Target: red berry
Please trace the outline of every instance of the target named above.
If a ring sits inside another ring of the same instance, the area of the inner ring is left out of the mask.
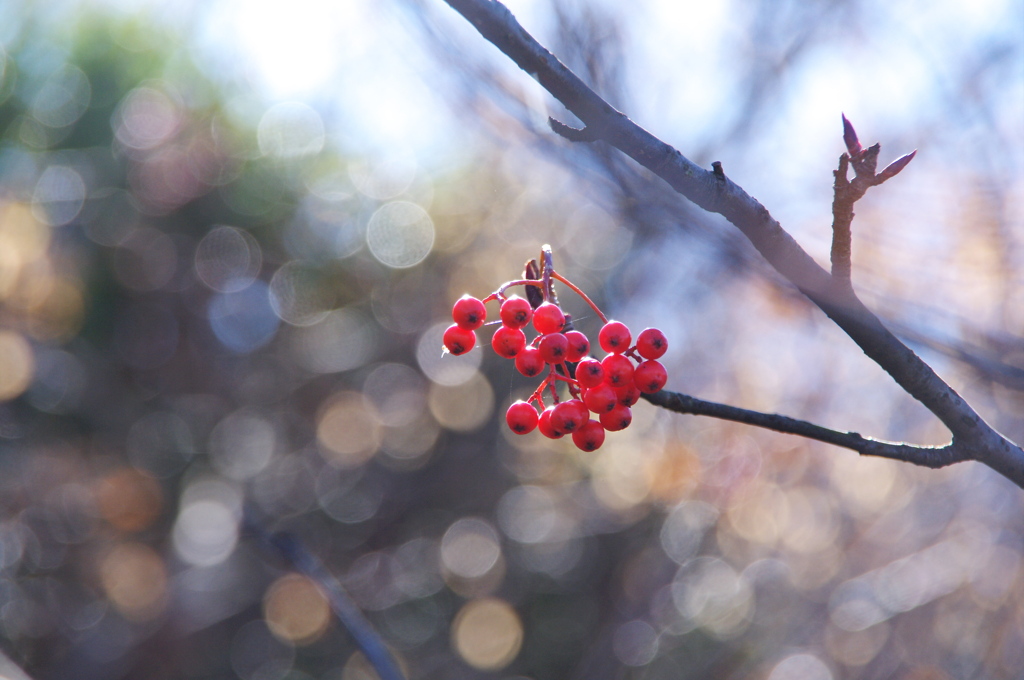
[[[605,439],[605,428],[597,420],[590,420],[571,435],[575,445],[580,449],[587,452],[592,452],[599,448],[603,443]]]
[[[544,334],[560,332],[564,326],[565,322],[565,316],[558,306],[549,302],[545,302],[538,307],[534,312],[533,321],[534,326],[539,333]]]
[[[607,412],[613,409],[619,403],[619,399],[615,389],[606,383],[602,383],[587,390],[583,397],[584,403],[590,411],[598,414]]]
[[[601,362],[593,358],[584,358],[576,365],[575,374],[576,379],[582,387],[593,387],[602,383],[604,379],[605,372]]]
[[[599,416],[600,423],[607,431],[619,431],[624,429],[629,426],[632,420],[631,408],[620,405],[610,411]]]
[[[578,399],[572,399],[558,404],[553,408],[551,418],[551,426],[557,431],[564,433],[570,433],[576,431],[588,421],[589,417],[589,411],[582,401]]]
[[[617,321],[610,321],[602,327],[599,333],[599,343],[603,350],[610,353],[621,353],[625,351],[630,347],[631,337],[630,331],[625,324]]]
[[[518,371],[526,377],[533,377],[541,373],[547,365],[538,349],[530,346],[526,346],[515,356],[515,364]]]
[[[463,328],[456,324],[451,326],[444,332],[443,339],[443,343],[446,349],[453,355],[461,355],[471,350],[474,346],[476,342],[476,335],[474,331]]]
[[[641,392],[648,393],[654,393],[660,391],[665,385],[667,381],[667,372],[664,366],[660,362],[653,360],[649,360],[641,363],[637,366],[634,372],[634,382],[636,386]]]
[[[586,335],[579,331],[573,330],[565,333],[568,343],[568,350],[565,359],[566,361],[577,362],[589,353],[590,349],[590,344]]]
[[[641,391],[634,382],[619,387],[614,390],[616,394],[618,403],[628,407],[634,405],[639,399],[641,395]],[[634,379],[636,374],[634,370]]]
[[[513,403],[506,412],[506,421],[511,430],[518,434],[526,434],[532,431],[537,427],[539,420],[539,415],[534,407],[528,403],[520,400]]]
[[[605,381],[614,387],[618,387],[632,383],[634,371],[633,365],[630,360],[621,354],[610,354],[601,362],[605,373]]]
[[[543,436],[552,439],[558,439],[564,436],[565,433],[557,430],[551,422],[551,419],[555,406],[550,406],[540,414],[538,422],[538,429]]]
[[[499,312],[502,323],[506,326],[513,328],[522,328],[529,322],[533,314],[533,310],[528,301],[518,296],[511,296],[502,303]]]
[[[658,359],[666,353],[668,346],[667,339],[663,332],[656,328],[647,328],[638,335],[636,346],[637,350],[644,359]]]
[[[565,335],[561,333],[551,333],[546,335],[542,336],[538,345],[541,357],[548,363],[553,364],[559,364],[566,360],[566,356],[568,352],[568,341]]]
[[[484,304],[478,299],[468,295],[465,295],[456,301],[453,307],[452,314],[453,319],[457,325],[464,329],[472,331],[481,327],[486,319],[486,310]]]
[[[505,358],[514,358],[523,350],[526,345],[526,339],[522,330],[505,326],[501,326],[495,332],[492,338],[491,343],[492,347],[497,354]]]

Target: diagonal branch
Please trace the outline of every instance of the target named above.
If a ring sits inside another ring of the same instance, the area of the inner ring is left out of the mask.
[[[849,286],[840,285],[788,234],[763,206],[730,179],[697,166],[672,147],[638,126],[600,97],[531,36],[504,5],[494,0],[445,0],[486,38],[515,62],[585,124],[586,137],[603,140],[647,168],[699,207],[723,215],[748,238],[761,255],[849,335],[854,342],[904,389],[940,419],[953,434],[953,447],[970,453],[964,457],[983,462],[1024,488],[1024,451],[994,430],[948,385],[924,361],[898,339],[860,301]]]

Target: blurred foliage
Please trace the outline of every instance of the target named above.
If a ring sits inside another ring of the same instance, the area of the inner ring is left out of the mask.
[[[411,154],[360,158],[339,145],[323,113],[303,102],[263,103],[241,87],[215,84],[192,61],[181,37],[141,19],[89,11],[53,24],[27,12],[6,28],[0,94],[0,627],[5,650],[37,678],[205,678],[354,680],[374,677],[314,585],[239,530],[243,511],[275,530],[292,531],[335,572],[415,678],[948,678],[1009,678],[1024,664],[1021,492],[979,466],[922,470],[729,424],[676,417],[639,405],[633,426],[592,455],[536,436],[516,437],[501,425],[505,405],[533,387],[505,362],[479,353],[442,358],[440,337],[453,300],[466,291],[482,296],[518,274],[545,241],[555,246],[556,267],[636,329],[656,321],[670,336],[670,388],[887,437],[939,442],[945,434],[824,320],[764,277],[745,249],[604,150],[534,140],[522,102],[507,92],[506,110],[487,110],[479,98],[487,73],[453,71],[465,87],[451,100],[501,136],[470,134],[464,161],[443,171],[421,167]],[[1021,346],[1021,310],[1007,304],[989,335],[998,371],[955,374],[1011,434],[1021,440],[1021,394],[997,379]],[[963,263],[943,263],[982,282],[945,311],[966,309],[1019,273],[984,265],[1020,228],[977,230],[973,219],[946,225]],[[569,57],[624,98],[617,69],[603,69],[587,45],[614,46],[615,31],[594,42],[601,15],[559,13]],[[885,205],[857,216],[869,247],[860,265],[870,272],[888,253]],[[597,329],[584,306],[563,291],[563,301],[588,331]],[[925,333],[926,340],[955,356],[962,347]],[[892,315],[912,326],[915,316],[894,302]]]

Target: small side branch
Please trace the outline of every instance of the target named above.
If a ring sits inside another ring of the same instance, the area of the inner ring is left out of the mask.
[[[573,142],[591,142],[601,138],[589,128],[585,127],[581,129],[574,128],[561,122],[549,117],[548,122],[553,132]]]
[[[833,279],[840,285],[851,286],[852,267],[851,262],[852,240],[851,233],[853,216],[853,201],[847,199],[850,189],[850,183],[847,176],[849,164],[849,155],[845,153],[840,157],[838,169],[834,173],[835,178],[834,189],[834,197],[832,209],[833,214],[831,258],[831,271]]]
[[[831,429],[805,421],[777,414],[770,414],[703,400],[685,394],[663,390],[657,393],[642,396],[649,402],[676,413],[708,417],[740,423],[815,440],[856,451],[861,454],[882,457],[912,463],[931,468],[939,468],[969,459],[955,441],[940,447],[919,446],[902,443],[888,442],[865,437],[855,432],[844,432]]]
[[[831,260],[833,283],[843,289],[852,291],[852,223],[854,215],[854,204],[863,197],[870,187],[879,185],[899,173],[914,157],[916,150],[893,162],[880,173],[875,173],[881,146],[877,143],[866,149],[862,147],[854,128],[848,119],[843,115],[843,136],[847,151],[840,157],[838,169],[834,173],[835,179],[834,188]],[[848,178],[848,171],[851,164],[856,175],[852,181]]]

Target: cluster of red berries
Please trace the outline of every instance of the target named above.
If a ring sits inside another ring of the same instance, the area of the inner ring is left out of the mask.
[[[557,304],[547,300],[535,308],[525,299],[515,295],[505,297],[504,290],[513,285],[543,285],[540,281],[529,279],[509,282],[482,300],[467,295],[456,301],[451,312],[455,323],[444,332],[443,342],[447,351],[456,356],[469,351],[476,345],[476,331],[485,323],[487,316],[485,302],[500,301],[500,326],[492,335],[491,346],[500,357],[514,359],[517,370],[526,377],[536,377],[547,369],[547,374],[529,399],[512,403],[506,414],[507,425],[517,434],[526,434],[537,428],[545,437],[557,439],[569,434],[577,448],[592,452],[603,444],[606,431],[617,431],[628,427],[632,420],[631,407],[639,400],[641,393],[653,393],[662,389],[667,381],[666,369],[658,360],[667,351],[667,339],[660,329],[648,328],[640,333],[634,345],[630,331],[625,324],[607,319],[585,294],[565,279],[551,271],[550,276],[565,283],[582,296],[604,322],[598,336],[599,346],[608,354],[601,360],[589,356],[591,345],[586,335],[578,330],[565,330],[568,319]],[[557,390],[559,382],[566,383],[570,399],[561,400]],[[524,329],[531,322],[538,335],[528,342]],[[544,392],[550,392],[551,404],[545,406]]]

